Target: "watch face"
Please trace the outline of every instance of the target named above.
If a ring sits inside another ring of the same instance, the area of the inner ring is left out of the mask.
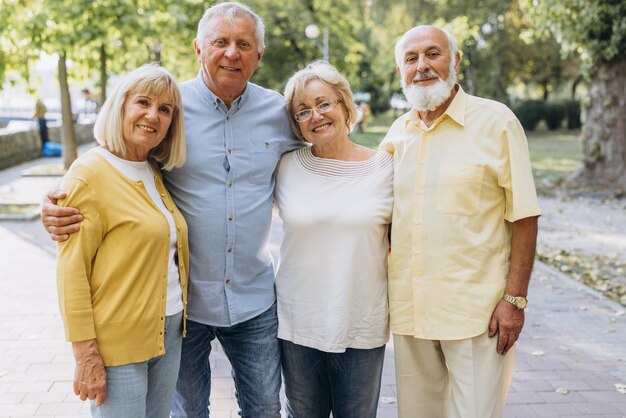
[[[525,298],[521,297],[517,297],[515,303],[516,307],[520,308],[518,309],[523,309],[525,308],[527,304],[527,300]]]

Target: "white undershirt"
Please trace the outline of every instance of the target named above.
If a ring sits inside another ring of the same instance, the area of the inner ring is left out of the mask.
[[[327,352],[344,352],[347,348],[370,349],[384,345],[388,338],[387,259],[389,246],[387,237],[388,225],[391,221],[393,198],[393,163],[391,155],[381,151],[366,161],[342,161],[315,157],[308,146],[282,156],[276,176],[275,197],[283,224],[283,238],[276,280],[277,304],[279,322],[278,337],[296,344]]]
[[[155,175],[147,161],[138,162],[121,159],[102,147],[97,147],[93,150],[103,157],[114,167],[125,176],[132,181],[142,181],[148,194],[158,208],[164,215],[168,222],[170,230],[170,242],[168,260],[168,277],[166,307],[166,316],[177,314],[183,310],[182,296],[182,292],[180,284],[178,267],[176,264],[175,257],[177,246],[177,232],[175,223],[172,216],[165,206],[156,187],[155,180]]]

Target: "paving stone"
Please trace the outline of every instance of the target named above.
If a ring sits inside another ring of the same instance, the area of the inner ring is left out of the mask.
[[[583,403],[574,403],[572,404],[576,410],[583,414],[616,414],[620,412],[618,408],[614,404],[610,402],[587,402]]]
[[[25,398],[25,394],[23,393],[1,393],[0,396],[0,409],[2,409],[2,405],[9,404],[19,404]],[[27,403],[31,403],[29,402],[24,402]]]
[[[528,405],[524,404],[507,404],[505,408],[504,415],[505,418],[529,418],[538,416]]]
[[[576,416],[577,411],[571,404],[558,403],[554,404],[535,404],[529,405],[530,409],[534,411],[538,417],[562,416],[561,415],[565,416],[572,417]]]

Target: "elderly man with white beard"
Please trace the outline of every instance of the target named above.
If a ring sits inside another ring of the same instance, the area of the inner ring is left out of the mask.
[[[447,31],[431,26],[417,26],[406,32],[396,44],[395,57],[405,96],[414,108],[394,122],[380,148],[394,154],[394,203],[389,281],[390,322],[394,338],[399,414],[400,418],[418,417],[439,418],[450,417],[477,418],[502,417],[514,360],[514,345],[523,327],[527,292],[535,251],[539,210],[530,164],[527,142],[522,127],[512,112],[503,104],[466,94],[456,81],[461,57],[454,40]]]

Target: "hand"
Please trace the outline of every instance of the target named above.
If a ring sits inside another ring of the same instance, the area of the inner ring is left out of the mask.
[[[56,190],[48,193],[41,202],[41,219],[44,227],[51,237],[52,240],[61,242],[68,240],[71,233],[77,232],[80,228],[80,222],[84,219],[77,208],[57,206],[58,200],[66,197],[66,194],[60,190]]]
[[[523,310],[517,308],[508,302],[500,300],[493,312],[489,326],[489,338],[498,335],[497,350],[498,354],[506,354],[518,339],[524,324],[525,316]]]
[[[83,401],[87,399],[95,400],[95,405],[100,406],[106,401],[106,371],[101,357],[98,352],[96,340],[86,340],[88,341],[73,342],[74,355],[76,360],[76,367],[73,385],[74,393],[80,397]]]

